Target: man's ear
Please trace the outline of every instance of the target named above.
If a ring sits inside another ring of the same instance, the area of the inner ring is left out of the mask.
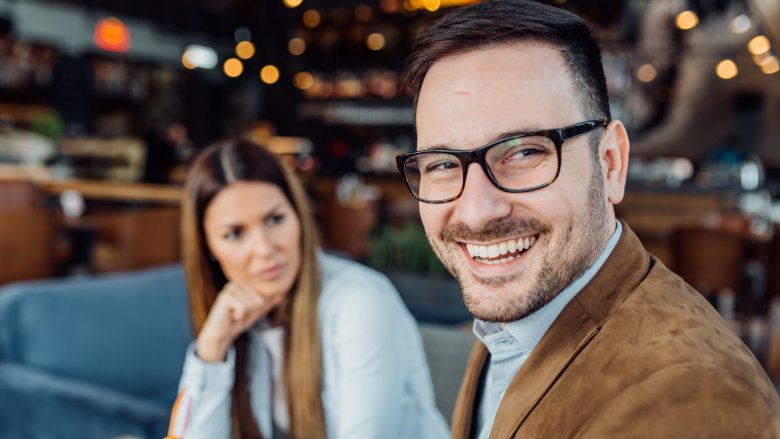
[[[622,122],[616,120],[611,122],[606,128],[599,147],[599,157],[606,187],[607,200],[613,205],[621,202],[624,197],[629,157],[630,143],[625,127]]]

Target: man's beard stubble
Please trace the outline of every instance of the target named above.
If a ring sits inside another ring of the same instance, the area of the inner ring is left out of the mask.
[[[535,218],[503,218],[489,224],[483,230],[474,230],[462,223],[448,224],[440,234],[438,241],[444,245],[439,246],[428,236],[429,243],[441,261],[456,280],[461,290],[464,304],[474,318],[485,321],[502,323],[522,319],[543,307],[586,271],[604,247],[609,237],[609,221],[602,174],[594,171],[588,193],[588,200],[585,207],[586,214],[583,222],[572,221],[562,235],[557,248],[546,247],[546,252],[539,255],[542,259],[540,271],[527,292],[524,296],[496,297],[494,292],[488,300],[470,292],[464,276],[470,276],[474,288],[494,290],[516,282],[522,282],[527,273],[522,272],[500,277],[479,277],[469,273],[463,274],[454,261],[460,258],[457,242],[470,241],[475,242],[498,241],[508,237],[539,235],[536,246],[550,238],[551,226]],[[567,244],[580,242],[574,247]],[[490,301],[489,306],[485,306],[484,301]]]

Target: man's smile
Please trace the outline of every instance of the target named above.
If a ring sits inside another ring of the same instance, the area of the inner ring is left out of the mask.
[[[470,257],[475,261],[485,264],[501,264],[513,261],[534,245],[539,235],[531,235],[523,237],[514,238],[487,245],[467,243],[460,243],[461,247],[465,247]]]

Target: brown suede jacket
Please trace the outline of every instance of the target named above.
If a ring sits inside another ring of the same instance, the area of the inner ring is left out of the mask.
[[[624,438],[780,438],[780,399],[763,368],[744,344],[729,329],[719,315],[700,294],[648,253],[634,233],[623,222],[623,233],[616,247],[596,276],[562,311],[510,384],[500,403],[490,438]],[[478,401],[480,379],[488,358],[488,351],[477,341],[470,357],[453,416],[452,435],[454,439],[472,438]]]

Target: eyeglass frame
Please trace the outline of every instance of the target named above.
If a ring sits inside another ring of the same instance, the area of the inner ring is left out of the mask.
[[[521,133],[493,141],[485,145],[468,150],[433,149],[403,153],[396,156],[396,163],[408,190],[418,201],[430,204],[442,204],[456,200],[462,195],[465,185],[468,170],[470,163],[478,163],[493,185],[500,190],[509,193],[525,193],[541,189],[550,185],[557,180],[560,173],[562,158],[562,146],[568,140],[591,132],[596,129],[605,127],[611,122],[605,118],[596,120],[589,120],[557,129],[552,129]],[[494,146],[511,140],[534,136],[542,136],[551,139],[555,145],[558,159],[556,173],[552,180],[546,183],[529,188],[519,189],[511,189],[504,187],[498,182],[486,161],[487,152]],[[452,155],[458,158],[463,169],[463,178],[460,191],[456,196],[444,200],[436,201],[426,200],[416,195],[409,182],[404,169],[406,161],[411,158],[429,153],[440,153]]]

